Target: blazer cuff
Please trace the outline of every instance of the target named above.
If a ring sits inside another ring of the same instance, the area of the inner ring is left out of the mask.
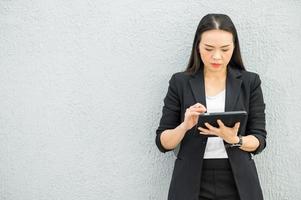
[[[255,151],[251,152],[251,153],[255,155],[260,153],[266,146],[266,141],[265,137],[261,136],[263,135],[257,134],[251,134],[254,136],[259,140],[259,145]]]
[[[162,153],[165,153],[172,150],[173,149],[168,149],[164,148],[161,142],[160,138],[163,131],[162,132],[157,134],[156,137],[155,141],[158,148]]]

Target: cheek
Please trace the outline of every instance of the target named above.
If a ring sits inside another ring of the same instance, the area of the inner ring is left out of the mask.
[[[226,53],[224,58],[227,60],[230,60],[232,56],[233,52],[234,51],[227,53]]]
[[[209,62],[211,56],[210,53],[204,52],[203,52],[199,55],[201,55],[201,60],[202,58],[203,63],[205,63]]]

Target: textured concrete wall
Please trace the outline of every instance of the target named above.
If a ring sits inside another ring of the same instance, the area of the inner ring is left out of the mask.
[[[301,2],[296,0],[230,1],[185,1],[175,0],[149,1],[127,0],[112,1],[74,0],[70,1],[48,0],[0,0],[0,177],[1,183],[0,200],[51,200],[55,199],[70,200],[110,200],[114,199],[133,200],[151,199],[156,200],[166,199],[173,166],[174,157],[172,153],[162,154],[155,148],[154,140],[169,79],[172,73],[184,69],[187,63],[196,27],[201,17],[210,12],[222,12],[230,15],[238,29],[244,61],[249,70],[257,72],[261,75],[267,110],[268,145],[266,151],[255,158],[266,200],[280,200],[301,199],[301,150],[300,101],[301,81],[300,58]]]

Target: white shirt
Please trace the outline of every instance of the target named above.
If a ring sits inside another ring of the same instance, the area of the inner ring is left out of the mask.
[[[208,137],[208,138],[205,150],[204,159],[224,158],[228,158],[227,152],[226,152],[224,144],[223,139],[219,137]],[[214,96],[206,96],[206,104],[207,112],[224,112],[225,108],[225,90]]]

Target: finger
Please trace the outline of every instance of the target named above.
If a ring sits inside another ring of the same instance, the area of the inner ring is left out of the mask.
[[[191,108],[190,109],[190,110],[197,111],[198,112],[203,113],[207,110],[205,108],[201,107],[193,107]]]
[[[217,122],[220,128],[225,126],[223,122],[219,119],[218,118]]]
[[[203,107],[198,107],[200,108],[196,108],[196,110],[203,113],[206,112],[207,109]]]
[[[199,103],[197,103],[192,106],[190,107],[195,108],[201,109],[206,111],[206,107],[203,105]]]
[[[198,116],[202,113],[197,112],[193,112],[191,111],[190,110],[189,115],[194,116]]]
[[[215,133],[213,132],[208,131],[210,132],[206,132],[202,131],[200,132],[199,133],[199,134],[206,135],[212,135],[219,136]],[[206,129],[205,128],[205,130],[206,130]]]
[[[201,127],[198,127],[198,131],[199,130],[202,132],[209,134],[211,132],[209,130]]]
[[[212,132],[217,132],[220,130],[218,128],[214,127],[208,123],[205,123],[205,126]]]
[[[199,134],[206,135],[211,135],[211,133],[209,132],[200,131]]]
[[[238,131],[240,126],[240,122],[236,122],[238,123],[235,123],[234,129],[237,131]]]
[[[209,133],[201,132],[199,132],[199,134],[206,135],[211,135]]]
[[[197,115],[197,116],[201,114],[203,112],[200,112],[194,109],[189,107],[189,108],[186,109],[186,113],[188,113],[190,115]]]
[[[195,107],[197,107],[204,106],[200,103],[196,103],[192,105]]]
[[[200,107],[201,108],[206,109],[204,105],[200,103],[196,103],[196,105],[195,103],[196,107]]]

